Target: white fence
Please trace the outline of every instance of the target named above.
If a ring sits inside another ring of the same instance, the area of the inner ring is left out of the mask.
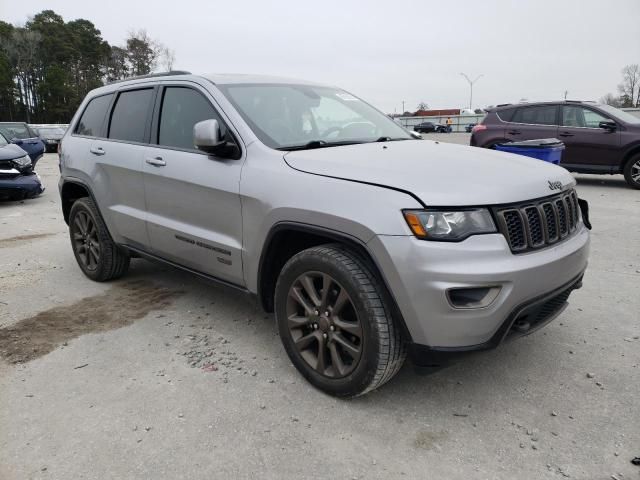
[[[452,132],[465,132],[465,127],[469,124],[475,124],[480,122],[484,118],[485,114],[477,114],[475,115],[440,116],[397,117],[395,120],[399,122],[403,126],[411,130],[417,125],[424,122],[430,122],[436,124],[445,124],[448,117],[453,121],[452,128]]]

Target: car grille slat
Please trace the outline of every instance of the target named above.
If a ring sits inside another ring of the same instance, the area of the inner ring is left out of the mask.
[[[495,207],[494,212],[498,220],[499,230],[505,237],[513,253],[520,253],[549,246],[565,239],[575,231],[579,224],[580,214],[577,196],[575,189],[561,194],[535,201],[503,207]]]

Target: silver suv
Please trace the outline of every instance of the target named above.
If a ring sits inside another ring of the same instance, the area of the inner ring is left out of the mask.
[[[566,170],[540,161],[493,151],[416,139],[382,113],[346,91],[313,83],[265,77],[233,75],[196,76],[182,72],[117,82],[90,92],[74,117],[60,147],[61,177],[59,187],[73,250],[81,270],[92,280],[107,281],[126,274],[131,256],[158,260],[258,296],[265,311],[274,312],[282,342],[292,362],[308,381],[325,392],[344,397],[359,395],[381,386],[397,373],[408,353],[417,365],[443,365],[451,355],[494,347],[506,339],[533,332],[560,314],[572,289],[579,288],[587,263],[589,243],[585,205],[576,195],[574,179]]]

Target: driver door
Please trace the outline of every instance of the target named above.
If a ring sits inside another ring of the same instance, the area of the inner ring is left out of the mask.
[[[225,124],[206,92],[193,86],[179,83],[163,86],[159,93],[151,139],[152,146],[147,148],[143,165],[145,193],[147,209],[147,228],[153,253],[163,258],[192,269],[238,285],[244,285],[241,257],[242,239],[242,227],[239,188],[242,159],[220,158],[195,149],[193,139],[193,126],[202,120],[217,119],[224,135],[227,131]]]

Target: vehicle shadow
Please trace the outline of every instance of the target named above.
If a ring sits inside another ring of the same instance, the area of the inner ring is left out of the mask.
[[[611,176],[607,175],[599,175],[578,174],[574,175],[579,186],[600,186],[610,188],[619,188],[630,189],[630,188],[622,175],[615,175]]]

